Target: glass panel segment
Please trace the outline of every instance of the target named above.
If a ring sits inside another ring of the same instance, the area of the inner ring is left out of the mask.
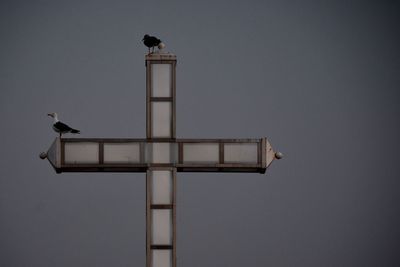
[[[140,144],[138,143],[105,143],[104,146],[104,163],[140,163]]]
[[[72,143],[65,143],[65,151],[64,149],[65,154],[64,157],[65,163],[70,164],[94,164],[99,163],[99,145],[98,143],[88,142],[74,142]]]
[[[151,171],[152,191],[152,197],[151,204],[172,204],[172,178],[173,174],[172,171],[165,170],[159,171]]]
[[[152,267],[171,267],[172,265],[172,251],[170,250],[152,250]]]
[[[217,143],[184,143],[183,146],[183,162],[186,163],[218,163],[219,161],[219,144]]]
[[[152,97],[171,97],[171,64],[153,64],[151,65],[152,73]]]
[[[258,144],[256,143],[227,143],[225,144],[224,145],[224,162],[227,163],[252,163],[257,164],[258,162]]]
[[[161,143],[149,143],[146,145],[147,155],[147,162],[150,163],[174,163],[176,160],[176,156],[177,144],[175,143],[170,143],[165,142]]]
[[[152,209],[152,237],[151,244],[154,245],[172,245],[172,210],[170,209]]]
[[[152,112],[151,110],[152,118],[152,137],[164,137],[166,138],[171,137],[171,127],[172,117],[171,102],[151,102]]]

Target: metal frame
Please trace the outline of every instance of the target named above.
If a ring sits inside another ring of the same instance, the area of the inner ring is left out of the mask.
[[[176,74],[176,56],[168,54],[160,54],[155,56],[151,55],[147,55],[146,58],[146,133],[147,139],[155,139],[159,140],[164,139],[176,139]],[[171,118],[170,133],[170,137],[153,137],[153,130],[152,126],[153,124],[152,103],[155,102],[164,102],[171,103]],[[152,92],[152,64],[171,64],[171,75],[170,79],[171,97],[153,97]]]
[[[57,138],[55,142],[56,146],[56,155],[59,161],[52,163],[57,172],[96,172],[100,171],[105,172],[146,172],[147,168],[152,167],[176,167],[178,172],[249,172],[264,173],[269,164],[272,159],[267,160],[267,150],[270,146],[266,138],[256,139],[163,139],[141,139],[101,138]],[[98,163],[88,164],[77,164],[65,163],[65,143],[78,143],[83,142],[98,143],[99,147],[99,158]],[[115,143],[139,143],[140,162],[136,163],[104,163],[104,144],[112,144]],[[213,143],[218,144],[219,150],[219,159],[218,163],[192,163],[184,162],[183,148],[185,144],[195,144],[198,143]],[[232,143],[254,143],[258,145],[257,156],[257,163],[228,163],[224,162],[224,145]],[[150,143],[167,143],[176,144],[178,155],[175,156],[176,162],[168,163],[150,163],[146,161],[146,145]]]
[[[146,190],[147,194],[146,209],[146,267],[152,267],[152,250],[157,249],[171,249],[172,255],[172,267],[176,267],[177,263],[176,256],[176,174],[177,170],[173,164],[166,164],[163,166],[160,164],[149,164],[146,173]],[[146,142],[165,142],[174,143],[176,136],[176,63],[176,56],[169,54],[152,54],[146,56],[146,138]],[[155,244],[151,245],[152,225],[152,220],[151,209],[159,206],[152,206],[151,203],[152,196],[151,195],[151,177],[150,172],[154,170],[168,170],[172,171],[172,223],[172,246],[164,246]],[[170,132],[169,137],[153,137],[153,122],[152,105],[156,102],[164,102],[171,103]],[[152,92],[152,72],[153,64],[171,64],[170,91],[170,97],[153,97]]]
[[[152,267],[152,250],[170,249],[172,253],[172,267],[176,267],[177,263],[176,250],[176,180],[177,172],[250,172],[265,173],[266,169],[275,158],[275,153],[271,145],[266,138],[256,139],[176,139],[176,56],[171,54],[160,54],[155,53],[146,55],[145,61],[146,67],[146,139],[114,138],[56,138],[47,153],[47,157],[57,173],[66,172],[146,172],[146,267]],[[152,236],[152,209],[170,209],[172,213],[172,245],[155,244],[151,244]],[[98,163],[92,164],[65,164],[65,143],[78,143],[80,142],[89,142],[98,144]],[[104,144],[135,143],[139,144],[139,162],[135,163],[105,163],[104,158]],[[168,170],[172,172],[172,195],[171,204],[152,204],[152,182],[151,172],[155,170]],[[196,163],[184,162],[184,144],[214,143],[218,145],[218,162],[210,163],[194,162]],[[171,103],[171,108],[170,137],[153,137],[152,104],[157,102],[166,102]],[[153,97],[152,92],[152,72],[153,64],[171,64],[171,95],[167,97]],[[234,143],[257,143],[257,162],[253,163],[237,162],[239,163],[225,162],[225,144],[231,144]],[[173,161],[166,163],[155,163],[147,162],[147,145],[151,143],[168,143],[175,144],[177,149],[177,154]]]
[[[147,261],[146,266],[151,267],[152,265],[152,250],[160,250],[164,249],[171,250],[172,258],[172,266],[176,267],[176,183],[176,168],[170,167],[149,167],[146,172],[146,257]],[[151,244],[152,236],[152,209],[170,209],[172,213],[172,245]],[[171,204],[151,204],[152,196],[152,179],[153,179],[151,171],[164,170],[171,171],[172,175],[172,195]]]

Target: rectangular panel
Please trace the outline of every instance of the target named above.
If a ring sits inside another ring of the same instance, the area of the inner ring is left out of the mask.
[[[163,163],[161,164],[170,163],[174,163],[176,160],[176,150],[177,144],[175,143],[159,142],[161,143],[148,143],[147,146],[147,162],[150,163]]]
[[[104,143],[104,163],[127,163],[125,164],[134,163],[140,163],[140,143]]]
[[[258,144],[256,143],[225,143],[224,146],[224,163],[255,163],[255,165],[258,161]]]
[[[171,76],[172,76],[171,72],[172,68],[171,69],[171,64],[153,64],[151,65],[152,71],[151,75],[152,87],[152,97],[170,97],[172,96],[171,91]]]
[[[99,163],[99,143],[89,142],[73,142],[71,143],[65,143],[64,152],[64,160],[66,164],[94,164]]]
[[[151,204],[172,204],[173,176],[173,172],[171,171],[165,170],[159,170],[155,171],[151,171],[151,181],[152,191],[151,196],[152,194]]]
[[[172,251],[170,250],[152,250],[152,267],[172,267]]]
[[[172,245],[172,210],[170,209],[153,209],[151,210],[152,214],[152,237],[151,244],[154,245]]]
[[[217,143],[184,143],[183,146],[183,162],[186,163],[218,163],[219,161],[219,144]]]
[[[171,136],[172,114],[172,107],[171,109],[172,103],[170,102],[151,102],[152,125],[152,137],[170,138]]]

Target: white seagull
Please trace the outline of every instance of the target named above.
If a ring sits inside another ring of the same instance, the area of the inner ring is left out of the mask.
[[[53,130],[59,133],[61,139],[62,134],[67,133],[79,134],[81,132],[78,130],[74,129],[63,123],[59,121],[57,113],[53,112],[54,113],[49,113],[48,116],[52,117],[54,120],[53,126]]]

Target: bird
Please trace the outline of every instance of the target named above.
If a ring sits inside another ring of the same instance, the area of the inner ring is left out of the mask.
[[[62,134],[67,133],[80,134],[80,131],[76,129],[74,129],[67,125],[59,121],[57,113],[53,112],[54,113],[48,113],[48,116],[52,117],[54,120],[53,126],[53,130],[58,133],[59,133],[61,139]]]
[[[159,49],[161,49],[165,46],[164,45],[161,40],[156,37],[152,36],[150,36],[147,34],[145,34],[142,40],[145,46],[147,46],[149,50],[148,50],[150,55],[150,50],[152,47],[152,52],[154,52],[154,47],[157,46],[158,46]]]

